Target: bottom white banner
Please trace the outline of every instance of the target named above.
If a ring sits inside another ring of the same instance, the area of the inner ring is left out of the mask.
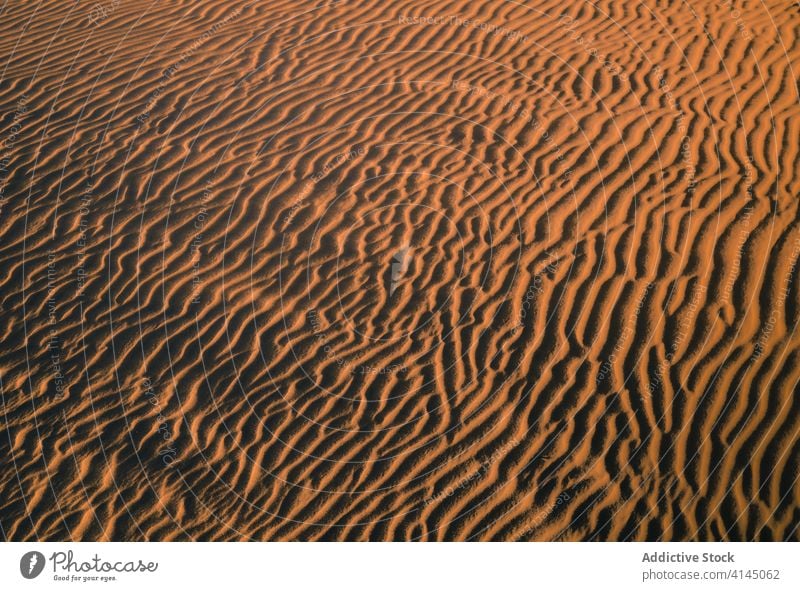
[[[228,585],[262,589],[375,591],[379,590],[416,591],[432,589],[451,590],[589,588],[614,589],[674,589],[765,590],[800,589],[797,565],[800,547],[795,543],[7,543],[0,545],[0,589],[106,589],[115,591],[199,587],[204,590]]]

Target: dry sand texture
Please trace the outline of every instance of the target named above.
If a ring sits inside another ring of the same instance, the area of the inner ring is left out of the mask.
[[[62,1],[6,1],[0,15],[0,156],[2,475],[0,482],[0,533],[7,540],[798,540],[800,523],[800,375],[799,60],[799,4],[783,1],[416,1]]]

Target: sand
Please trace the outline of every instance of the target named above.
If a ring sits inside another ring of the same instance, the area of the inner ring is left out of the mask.
[[[0,16],[0,237],[2,452],[0,534],[13,540],[800,540],[800,335],[800,223],[798,6],[784,2],[514,2],[501,0],[373,2],[236,1],[67,3],[11,2]]]

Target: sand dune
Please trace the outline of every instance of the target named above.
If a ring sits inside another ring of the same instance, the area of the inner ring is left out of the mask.
[[[11,540],[800,540],[800,335],[799,98],[800,9],[787,2],[513,2],[507,1],[351,2],[244,1],[63,3],[49,1],[6,4],[0,17],[1,310],[0,383],[3,417],[0,533]]]

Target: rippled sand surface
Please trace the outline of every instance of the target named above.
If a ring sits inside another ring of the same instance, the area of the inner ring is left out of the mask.
[[[798,97],[800,7],[789,2],[474,1],[102,1],[96,4],[48,1],[5,3],[0,18],[0,392],[2,399],[0,534],[11,540],[800,540],[800,334],[800,108]]]

